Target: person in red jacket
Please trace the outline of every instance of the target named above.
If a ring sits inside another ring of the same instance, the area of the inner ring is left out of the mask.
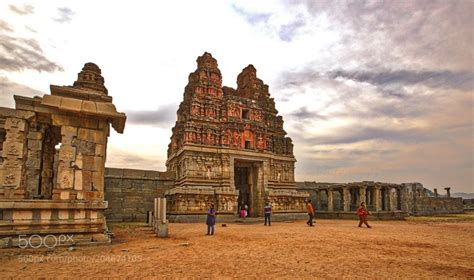
[[[361,202],[360,206],[357,211],[357,215],[359,216],[360,221],[358,227],[361,227],[363,223],[364,224],[369,228],[371,228],[367,222],[367,217],[369,214],[368,210],[366,209],[365,202]]]

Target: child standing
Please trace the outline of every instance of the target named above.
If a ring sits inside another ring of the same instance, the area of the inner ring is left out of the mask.
[[[357,213],[359,217],[360,221],[358,227],[361,227],[363,223],[364,224],[368,227],[366,228],[371,228],[367,222],[367,217],[369,214],[369,213],[366,208],[365,203],[366,202],[361,202],[359,209],[358,207]]]
[[[247,211],[244,205],[242,205],[240,211],[240,217],[243,219],[245,219],[247,215]]]

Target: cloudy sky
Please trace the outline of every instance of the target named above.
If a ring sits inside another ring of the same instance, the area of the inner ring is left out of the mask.
[[[473,52],[474,0],[447,1],[283,1],[82,1],[2,1],[0,7],[0,106],[14,107],[13,94],[32,96],[48,93],[49,84],[71,85],[85,62],[94,62],[101,67],[108,89],[119,111],[127,113],[128,119],[124,135],[111,133],[107,166],[163,170],[171,131],[189,74],[196,68],[195,59],[205,51],[211,52],[218,61],[225,85],[235,87],[237,74],[250,62],[256,67],[258,76],[267,83],[285,122],[285,128],[295,145],[297,180],[340,182],[371,180],[399,183],[419,181],[429,188],[451,186],[454,191],[474,192],[474,134],[473,113],[474,61]]]

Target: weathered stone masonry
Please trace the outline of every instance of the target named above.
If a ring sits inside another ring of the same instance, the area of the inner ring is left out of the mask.
[[[86,63],[73,86],[51,86],[51,95],[31,98],[15,96],[16,109],[0,108],[0,146],[2,147],[0,157],[0,246],[18,246],[18,235],[50,235],[66,234],[73,235],[73,243],[90,242],[109,242],[103,213],[108,204],[104,199],[104,172],[110,123],[118,133],[123,133],[126,117],[124,113],[118,113],[107,90],[100,70],[94,63]],[[34,238],[35,242],[40,242],[40,238]]]
[[[108,221],[117,222],[142,222],[146,221],[146,215],[148,211],[153,211],[153,200],[157,197],[163,197],[166,190],[170,189],[174,183],[174,178],[171,173],[155,171],[111,168],[105,168],[105,199],[108,203],[108,209],[104,210]]]

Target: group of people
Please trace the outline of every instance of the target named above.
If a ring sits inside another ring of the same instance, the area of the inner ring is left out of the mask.
[[[213,204],[211,204],[207,212],[207,217],[206,221],[207,227],[207,235],[214,235],[215,230],[216,216],[216,211]],[[365,202],[361,202],[360,206],[357,211],[357,214],[359,218],[359,223],[358,227],[361,227],[364,223],[368,228],[372,228],[367,222],[367,216],[371,214],[366,207]],[[314,227],[313,220],[315,212],[311,200],[308,200],[306,207],[307,207],[307,212],[309,217],[307,222],[307,226]],[[264,226],[271,226],[271,218],[272,210],[270,204],[266,201],[264,208],[264,215],[265,219]],[[240,213],[241,219],[247,217],[248,213],[248,207],[249,206],[245,205],[241,207]]]

